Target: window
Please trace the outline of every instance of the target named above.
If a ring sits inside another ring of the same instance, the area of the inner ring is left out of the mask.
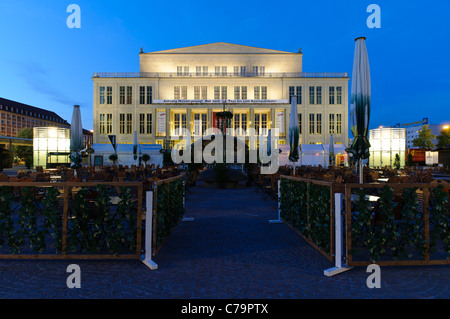
[[[261,99],[266,100],[267,98],[267,86],[262,86],[261,89]]]
[[[254,124],[254,128],[257,135],[259,135],[260,129],[260,115],[262,114],[255,113],[257,114],[253,114],[255,115]]]
[[[247,113],[235,113],[234,116],[234,128],[237,136],[238,135],[246,135],[247,127]]]
[[[234,98],[235,100],[239,100],[240,98],[240,88],[239,86],[235,86],[234,89]]]
[[[312,104],[322,104],[322,88],[321,86],[313,87],[315,86],[310,86],[309,89],[309,103]]]
[[[239,66],[234,66],[234,76],[239,76]]]
[[[241,99],[246,100],[247,98],[247,86],[242,86],[241,89]]]
[[[336,114],[336,134],[342,134],[342,114]]]
[[[259,69],[259,74],[260,76],[264,76],[265,74],[265,66],[260,66]]]
[[[342,87],[338,86],[340,87],[336,87],[336,104],[342,104]]]
[[[145,104],[145,88],[144,86],[140,86],[140,104]]]
[[[227,66],[222,66],[222,76],[227,76]]]
[[[181,99],[187,99],[187,86],[181,86]]]
[[[297,104],[301,104],[302,102],[302,87],[300,86],[290,86],[289,89],[289,103],[293,102],[292,101],[292,98],[295,94],[297,99]]]
[[[150,86],[144,87],[146,86],[140,86],[140,104],[152,104],[152,87]]]
[[[121,113],[119,116],[119,133],[121,134],[125,134],[125,114]]]
[[[329,104],[335,104],[335,88],[334,86],[330,86],[329,89]]]
[[[184,66],[184,75],[187,76],[189,75],[189,66]]]
[[[201,76],[202,71],[202,67],[200,66],[196,66],[196,76]]]
[[[256,76],[258,75],[258,66],[253,66],[253,75]]]
[[[322,114],[316,114],[316,134],[322,134]]]
[[[182,66],[177,66],[177,76],[182,76]]]
[[[220,74],[220,66],[215,66],[215,76],[219,76]]]
[[[140,113],[139,116],[139,134],[152,134],[152,114],[150,113]]]
[[[259,86],[255,86],[254,89],[254,98],[255,100],[259,100],[260,98],[260,88]]]
[[[207,99],[207,86],[202,86],[201,89],[201,98],[203,99]]]
[[[147,92],[146,99],[147,104],[152,104],[152,86],[147,86]]]
[[[309,134],[315,134],[315,125],[314,114],[310,114],[309,117]]]
[[[300,86],[296,86],[297,103],[298,104],[302,104],[302,87]]]
[[[174,113],[174,134],[172,135],[182,135],[182,130],[183,128],[186,129],[186,123],[187,125],[186,117],[186,113]]]
[[[200,99],[200,86],[194,86],[194,99]]]
[[[143,113],[139,114],[139,134],[145,134],[145,115],[146,114]]]
[[[105,87],[100,87],[99,92],[99,104],[105,104]]]
[[[105,114],[99,114],[99,134],[105,134]]]
[[[151,113],[147,113],[146,116],[146,133],[148,134],[152,134],[152,115]]]
[[[203,66],[203,76],[207,76],[208,74],[208,66]]]
[[[176,100],[180,99],[180,86],[175,86],[174,89],[174,99]]]
[[[267,135],[268,114],[269,113],[255,113],[255,123],[254,128],[256,132],[257,135],[264,134],[262,135]]]
[[[112,134],[112,114],[110,113],[108,114],[106,114],[106,134]]]
[[[317,86],[316,89],[316,104],[322,104],[322,88],[321,86]]]
[[[214,86],[214,99],[220,99],[220,87],[218,86]]]
[[[127,127],[126,125],[127,129],[127,134],[132,134],[132,115],[133,114],[129,113],[127,115]]]
[[[203,135],[207,128],[207,114],[205,113],[195,113],[194,116],[194,135]]]
[[[335,114],[329,114],[329,134],[334,134],[335,130]]]
[[[132,86],[127,86],[127,104],[132,104]]]
[[[315,88],[314,86],[310,86],[309,89],[309,104],[315,104]]]
[[[99,89],[99,104],[105,104],[106,101],[106,104],[112,104],[112,87],[110,86],[106,87],[102,86]],[[106,90],[106,100],[105,97],[105,88]]]
[[[132,86],[126,86],[128,87],[122,86],[120,86],[120,104],[132,104]],[[125,88],[126,90],[126,100],[125,97]]]
[[[227,99],[227,86],[222,86],[222,99]]]
[[[245,76],[246,74],[246,66],[241,66],[240,69],[240,74],[241,76]]]
[[[289,103],[292,103],[292,98],[295,94],[295,90],[294,92],[295,87],[293,86],[289,86]]]

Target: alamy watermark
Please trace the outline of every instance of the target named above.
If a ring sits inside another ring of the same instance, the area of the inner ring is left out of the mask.
[[[375,264],[370,264],[365,271],[372,274],[367,277],[366,283],[367,287],[371,289],[376,288],[381,288],[381,270],[379,265]]]
[[[376,28],[381,28],[381,9],[379,5],[375,4],[370,4],[367,8],[367,13],[371,13],[368,17],[366,21],[367,27],[371,29]]]
[[[75,4],[70,4],[67,8],[67,13],[71,13],[68,17],[66,21],[66,23],[67,27],[71,29],[76,28],[81,28],[81,9],[79,5]]]
[[[277,172],[279,167],[279,151],[278,147],[279,133],[279,129],[275,128],[271,129],[266,136],[262,134],[258,135],[254,128],[250,128],[244,132],[227,128],[225,135],[217,128],[208,128],[201,137],[196,137],[195,141],[191,144],[189,131],[183,128],[178,134],[183,138],[172,149],[171,156],[174,163],[205,163],[209,164],[218,163],[238,164],[251,163],[261,163],[261,174],[273,174]],[[211,141],[205,145],[203,148],[203,141]],[[248,145],[246,144],[245,139],[248,139]],[[178,138],[172,138],[172,140],[178,140]]]
[[[76,288],[81,288],[81,270],[79,265],[75,264],[72,264],[67,267],[66,272],[71,273],[72,274],[67,277],[66,283],[67,287],[71,289]]]

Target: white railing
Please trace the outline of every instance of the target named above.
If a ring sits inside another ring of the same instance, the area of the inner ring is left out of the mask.
[[[94,73],[94,78],[159,78],[182,77],[186,78],[193,77],[198,78],[221,77],[245,77],[274,78],[347,78],[349,73],[341,72],[298,72],[294,73],[290,72],[256,73],[246,72],[248,73],[225,73],[227,74],[213,72],[209,73],[198,73],[194,72],[190,73],[166,72],[103,72],[98,73]]]

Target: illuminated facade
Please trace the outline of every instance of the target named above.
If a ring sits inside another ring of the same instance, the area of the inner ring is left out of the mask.
[[[288,143],[288,131],[290,99],[297,98],[301,140],[302,144],[328,144],[331,132],[335,143],[348,144],[348,73],[303,73],[301,52],[294,53],[225,43],[209,44],[169,50],[146,53],[140,52],[140,73],[95,73],[93,77],[94,143],[109,143],[108,135],[116,135],[118,144],[132,144],[135,130],[140,144],[163,144],[165,140],[181,140],[182,129],[190,130],[193,140],[201,135],[209,128],[216,127],[216,113],[222,111],[224,100],[227,109],[233,113],[232,126],[238,136],[244,137],[249,128],[254,128],[258,134],[267,134],[269,128],[278,128],[280,133],[280,144]]]
[[[48,127],[35,127],[33,130],[33,163],[34,167],[39,166],[46,168],[55,168],[50,166],[47,164],[52,164],[56,167],[57,165],[66,164],[66,165],[70,164],[70,160],[68,156],[70,152],[70,129],[66,128]]]
[[[0,116],[1,120],[0,125],[0,136],[11,137],[16,137],[18,132],[25,128],[33,129],[35,127],[49,127],[70,128],[70,124],[55,113],[50,111],[25,104],[2,98],[0,98]]]
[[[405,128],[398,128],[380,127],[380,128],[369,130],[370,155],[369,160],[369,167],[374,168],[380,168],[386,166],[394,167],[395,155],[398,154],[400,159],[400,167],[404,167],[405,163]]]

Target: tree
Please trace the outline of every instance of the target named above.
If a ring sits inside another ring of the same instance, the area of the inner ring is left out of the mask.
[[[410,152],[407,156],[406,165],[407,166],[413,166],[412,154]]]
[[[445,128],[447,129],[443,129],[437,137],[438,142],[436,145],[436,147],[440,148],[450,145],[450,128]]]
[[[113,165],[116,165],[116,161],[118,160],[118,156],[115,152],[113,155],[112,153],[109,157],[109,161],[110,159],[113,163]]]
[[[400,169],[400,158],[399,154],[395,154],[395,157],[393,165],[396,169]]]
[[[15,146],[14,149],[15,155],[22,159],[28,157],[32,157],[33,153],[33,147],[31,146]],[[24,128],[18,132],[16,137],[20,138],[33,139],[33,133],[32,129],[28,128]]]
[[[421,148],[426,148],[430,149],[435,147],[431,140],[436,138],[436,136],[431,133],[431,129],[428,128],[428,125],[423,125],[421,130],[419,132],[419,136],[413,140],[413,146]]]
[[[145,164],[146,166],[147,164],[147,163],[150,159],[150,155],[146,154],[143,154],[142,157],[141,157]]]

